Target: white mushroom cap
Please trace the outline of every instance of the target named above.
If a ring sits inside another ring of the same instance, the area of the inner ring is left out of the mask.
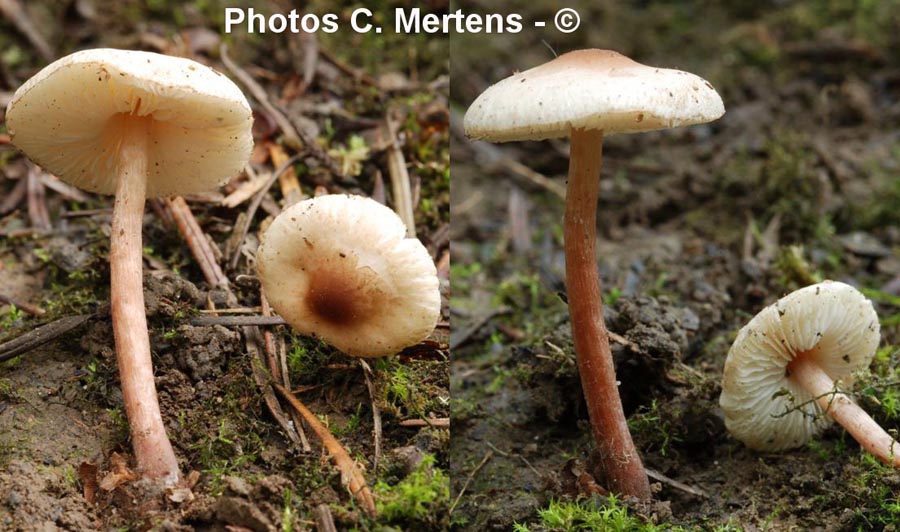
[[[385,356],[397,352],[426,338],[433,330],[440,314],[440,297],[436,268],[428,252],[418,239],[406,237],[406,226],[392,210],[369,198],[344,195],[327,195],[297,203],[280,214],[266,231],[257,254],[259,274],[264,291],[273,308],[299,332],[316,336],[350,355],[365,357]]]
[[[38,164],[74,185],[93,192],[113,195],[115,191],[121,120],[146,117],[153,120],[149,125],[147,195],[151,197],[181,194],[208,190],[239,173],[248,159],[252,146],[252,113],[246,98],[231,80],[211,68],[190,60],[147,52],[109,49],[92,49],[71,54],[50,64],[19,88],[7,108],[6,123],[13,142]]]
[[[724,114],[724,106],[720,96],[708,82],[698,76],[682,71],[644,66],[614,51],[590,49],[566,53],[547,63],[513,75],[491,86],[474,101],[467,112],[464,121],[465,132],[470,138],[499,142],[567,137],[572,129],[599,129],[607,133],[631,133],[704,123],[717,119]]]
[[[726,358],[720,403],[725,415],[726,427],[733,436],[755,450],[776,451],[800,446],[832,422],[811,395],[789,377],[789,363],[800,355],[811,357],[828,376],[846,389],[853,383],[853,372],[868,367],[878,346],[880,335],[880,326],[871,302],[852,286],[840,282],[826,281],[793,292],[762,310],[739,333]]]

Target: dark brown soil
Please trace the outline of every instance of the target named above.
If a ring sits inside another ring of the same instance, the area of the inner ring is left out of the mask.
[[[452,100],[462,111],[488,84],[574,48],[613,48],[645,64],[689,70],[709,80],[723,96],[728,114],[713,124],[663,132],[608,137],[604,144],[597,261],[607,301],[605,308],[626,414],[646,466],[670,480],[657,481],[652,505],[629,503],[630,525],[596,524],[607,505],[590,477],[592,445],[575,365],[566,306],[561,234],[562,204],[549,188],[523,176],[502,158],[519,162],[562,184],[566,169],[566,144],[560,141],[492,146],[468,142],[455,128],[453,144],[453,310],[455,314],[451,386],[453,395],[453,498],[462,492],[451,519],[458,530],[561,530],[548,516],[552,501],[588,501],[595,529],[583,515],[569,524],[580,530],[639,530],[682,526],[690,530],[887,530],[897,522],[900,474],[871,460],[841,428],[832,428],[806,447],[779,454],[754,453],[727,435],[718,402],[723,361],[737,330],[758,310],[795,288],[829,277],[866,289],[882,320],[882,344],[876,361],[857,389],[858,399],[887,429],[897,430],[900,419],[891,404],[898,382],[900,239],[900,126],[896,19],[897,5],[841,6],[831,2],[745,4],[576,2],[584,29],[570,35],[532,29],[502,36],[467,35],[452,39]],[[534,2],[489,8],[521,13],[526,21],[551,19],[556,7]],[[465,1],[459,6],[485,11]]]

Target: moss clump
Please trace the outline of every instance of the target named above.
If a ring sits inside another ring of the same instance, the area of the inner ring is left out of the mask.
[[[548,507],[538,511],[540,521],[533,530],[568,531],[607,531],[630,532],[681,531],[686,529],[665,525],[655,525],[632,515],[613,495],[602,501],[590,500],[566,501],[551,501]],[[533,529],[524,524],[516,523],[513,528],[517,532],[529,532]]]
[[[450,485],[449,478],[445,472],[434,466],[436,459],[432,456],[426,456],[418,468],[397,484],[392,486],[380,480],[374,487],[377,498],[377,508],[381,522],[404,525],[405,529],[447,530],[449,523],[449,503]]]

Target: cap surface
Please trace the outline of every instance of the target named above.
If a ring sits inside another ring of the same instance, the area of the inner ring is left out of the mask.
[[[573,128],[600,129],[607,133],[630,133],[703,123],[717,119],[724,114],[724,106],[720,96],[708,82],[698,76],[677,70],[649,67],[636,62],[614,51],[591,49],[566,53],[544,64],[516,74],[491,86],[474,101],[465,115],[464,124],[466,134],[469,138],[500,142],[566,137]]]
[[[826,281],[793,292],[762,310],[739,333],[726,358],[720,404],[725,415],[726,427],[733,436],[755,450],[776,451],[797,447],[819,432],[831,422],[811,395],[789,378],[789,363],[797,356],[811,357],[836,382],[844,389],[851,385],[854,371],[868,367],[876,351],[880,337],[880,326],[871,302],[852,286],[840,282]]]
[[[327,195],[299,202],[282,212],[265,232],[257,254],[259,274],[265,293],[272,306],[285,320],[302,333],[316,336],[350,355],[366,357],[384,356],[397,352],[426,338],[433,330],[440,314],[440,298],[436,268],[428,252],[418,239],[406,237],[406,226],[392,210],[371,199],[359,196]]]
[[[240,172],[249,157],[253,142],[251,133],[252,117],[250,106],[240,89],[227,77],[208,67],[187,59],[146,52],[109,49],[91,49],[71,54],[48,65],[18,89],[8,106],[6,115],[7,127],[13,142],[39,165],[72,184],[92,192],[114,194],[117,177],[120,120],[145,118],[149,123],[147,195],[151,197],[191,193],[211,189]]]

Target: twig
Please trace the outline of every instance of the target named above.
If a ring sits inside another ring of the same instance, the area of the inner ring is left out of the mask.
[[[338,176],[343,176],[340,167],[333,158],[328,155],[322,147],[301,128],[297,128],[290,118],[272,104],[263,88],[245,71],[236,65],[227,54],[227,46],[223,43],[220,48],[221,58],[226,67],[246,86],[248,90],[259,102],[270,115],[284,135],[284,143],[298,152],[304,151],[319,160],[328,167],[329,171]]]
[[[27,175],[27,198],[28,212],[32,227],[39,231],[45,232],[51,230],[51,224],[49,215],[46,204],[45,188],[41,182],[39,176],[40,171],[35,165],[29,165],[29,169]]]
[[[35,305],[1,294],[0,295],[0,304],[10,304],[23,311],[34,316],[41,316],[45,314],[45,310]]]
[[[513,187],[508,198],[508,218],[513,248],[518,255],[526,255],[531,249],[531,243],[532,235],[529,225],[529,207],[528,200],[518,187]]]
[[[25,36],[38,52],[45,61],[52,61],[56,55],[53,49],[47,41],[31,21],[20,2],[16,0],[0,0],[0,12]]]
[[[406,162],[398,141],[396,124],[389,112],[385,117],[384,124],[385,130],[389,139],[389,146],[387,150],[387,164],[393,192],[394,209],[407,227],[407,236],[412,238],[416,236],[415,222],[413,211],[412,195],[410,185],[410,177],[406,166]]]
[[[232,193],[222,199],[221,204],[226,207],[233,208],[254,196],[265,184],[267,180],[267,176],[257,174],[253,169],[252,165],[249,164],[245,166],[245,170],[250,180],[242,182]]]
[[[88,314],[61,318],[32,330],[14,339],[0,345],[0,362],[4,362],[49,342],[75,329],[96,316],[96,314]]]
[[[249,231],[249,227],[265,195],[280,175],[283,172],[292,165],[300,158],[300,154],[295,154],[283,164],[269,177],[264,185],[256,194],[250,204],[243,218],[239,218],[234,227],[231,242],[235,247],[231,249],[232,255],[229,262],[229,266],[232,270],[236,268],[240,255],[239,250]]]
[[[495,451],[489,449],[479,464],[471,471],[456,497],[450,507],[448,512],[452,514],[453,511],[475,476],[492,457],[494,452]]]
[[[374,445],[375,453],[374,451],[373,469],[377,471],[381,455],[382,423],[381,412],[377,405],[375,398],[374,376],[373,371],[369,365],[365,360],[361,359],[359,361],[364,374],[372,408],[373,418]]]
[[[262,330],[263,338],[263,344],[268,370],[274,380],[278,381],[282,381],[282,370],[276,359],[276,352],[273,335],[270,330]],[[271,310],[265,296],[261,291],[260,295],[262,311],[264,317],[271,317]]]
[[[517,453],[511,452],[503,451],[497,447],[490,441],[485,441],[486,445],[490,447],[492,450],[505,457],[511,457],[520,459],[537,477],[541,477],[541,475],[523,455]]]
[[[28,182],[27,178],[23,179],[19,179],[13,187],[8,196],[3,199],[0,203],[0,215],[6,214],[14,210],[21,202],[27,192]]]
[[[321,440],[335,465],[341,473],[342,484],[346,485],[365,511],[371,516],[375,518],[376,512],[374,499],[370,490],[366,485],[365,477],[358,466],[338,441],[310,410],[285,388],[277,383],[272,383],[274,388],[292,407],[298,411],[309,426]]]
[[[215,255],[205,234],[197,222],[186,202],[181,196],[173,199],[167,199],[166,203],[178,228],[201,269],[208,284],[213,287],[227,287],[229,283],[217,261]]]
[[[261,351],[259,347],[263,341],[258,327],[251,326],[243,328],[254,381],[262,392],[264,401],[270,412],[291,442],[300,449],[305,448],[293,423],[286,414],[272,389],[268,384],[270,377],[266,371]]]
[[[197,312],[201,314],[213,314],[217,315],[224,314],[255,314],[261,311],[261,307],[241,307],[239,308],[206,309],[198,309]]]
[[[363,83],[380,89],[378,82],[373,78],[361,70],[355,69],[340,60],[324,48],[320,47],[319,52],[324,58],[335,66],[342,72],[356,80]]]
[[[39,176],[42,184],[48,188],[74,201],[85,202],[89,201],[90,196],[77,188],[67,184],[51,174],[42,171]]]
[[[635,353],[641,352],[639,345],[616,333],[610,331],[608,334],[610,340],[626,347],[631,351]],[[562,351],[560,347],[554,346],[561,351]]]
[[[316,524],[316,530],[319,532],[337,532],[337,531],[329,505],[323,503],[318,505],[314,509],[314,513]]]
[[[293,166],[290,166],[280,175],[279,180],[284,200],[284,206],[288,207],[304,199],[300,186],[299,181]],[[273,165],[277,167],[284,164],[289,158],[281,146],[274,143],[268,143],[269,151]]]
[[[250,93],[271,116],[275,121],[284,136],[284,142],[293,149],[300,151],[304,149],[304,145],[297,131],[285,115],[270,102],[268,95],[263,87],[258,84],[247,72],[238,66],[232,61],[227,52],[227,45],[223,42],[220,47],[221,60],[227,69],[244,84],[247,89]]]
[[[298,41],[301,49],[302,63],[302,79],[305,91],[311,85],[315,77],[317,69],[319,53],[319,45],[317,37],[315,33],[305,32],[300,32]]]
[[[230,326],[266,326],[285,325],[284,320],[278,316],[199,316],[191,319],[189,323],[195,326],[209,326],[213,325]]]
[[[709,494],[702,490],[666,476],[661,473],[649,468],[644,467],[645,470],[648,476],[654,480],[664,483],[672,487],[692,495],[704,498],[709,498]]]
[[[565,185],[558,183],[505,155],[502,149],[483,141],[467,141],[477,156],[485,161],[484,166],[491,166],[500,167],[510,174],[555,195],[561,199],[565,199],[566,193]],[[457,111],[451,109],[451,116],[450,127],[454,135],[461,139],[466,139],[463,129],[462,118]]]
[[[486,314],[478,318],[468,327],[461,330],[455,334],[451,333],[450,345],[449,345],[451,352],[462,345],[469,341],[472,336],[494,317],[511,312],[509,308],[503,307],[498,309],[493,309]]]
[[[89,209],[77,211],[70,211],[66,212],[61,215],[64,218],[69,218],[92,217],[98,216],[111,217],[113,212],[113,208],[101,208],[99,209]]]
[[[291,388],[286,359],[286,355],[283,341],[279,342],[277,347],[275,344],[274,336],[270,330],[263,331],[264,345],[270,369],[270,372],[275,380],[280,380],[282,384],[286,389],[290,390]],[[295,429],[300,439],[304,452],[310,452],[312,449],[309,443],[302,425],[301,421],[296,412],[292,410],[290,414]],[[264,293],[260,290],[260,298],[263,317],[271,317],[271,309]]]
[[[414,419],[403,420],[398,423],[398,425],[406,427],[423,427],[427,426],[439,428],[450,428],[450,419],[445,417],[446,418],[436,418]]]

